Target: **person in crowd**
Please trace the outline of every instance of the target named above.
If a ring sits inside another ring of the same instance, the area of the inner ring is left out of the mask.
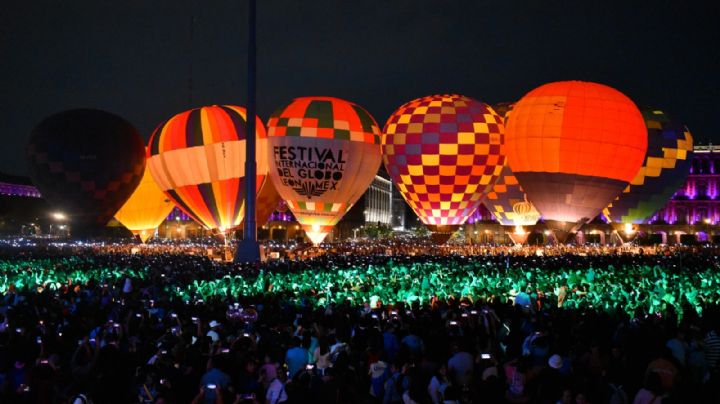
[[[445,392],[449,385],[450,384],[447,375],[447,368],[445,364],[440,364],[440,365],[434,375],[433,375],[427,388],[428,392],[433,404],[440,404],[444,402]]]
[[[211,404],[215,403],[217,399],[217,395],[222,394],[226,391],[230,384],[231,380],[230,376],[224,372],[219,367],[220,357],[210,357],[207,362],[207,370],[200,380],[200,389],[204,392],[203,401],[206,404]]]
[[[662,383],[661,376],[656,372],[648,372],[645,377],[645,380],[642,388],[637,393],[633,401],[633,404],[653,404],[662,403],[665,393]]]
[[[308,363],[308,357],[307,350],[301,346],[301,340],[297,337],[293,337],[291,341],[291,347],[286,351],[285,360],[288,370],[288,377],[292,379],[295,375],[306,367]]]

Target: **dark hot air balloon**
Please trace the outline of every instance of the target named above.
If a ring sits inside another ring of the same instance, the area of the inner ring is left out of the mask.
[[[145,165],[145,160],[143,140],[135,128],[123,118],[105,111],[90,109],[75,109],[55,114],[45,119],[32,130],[27,149],[27,156],[30,175],[34,183],[53,208],[59,210],[67,217],[74,229],[104,226],[131,195],[141,180]]]

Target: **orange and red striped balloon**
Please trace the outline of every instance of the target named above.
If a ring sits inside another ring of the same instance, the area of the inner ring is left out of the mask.
[[[178,207],[206,228],[225,232],[241,225],[244,217],[245,169],[246,110],[242,107],[225,105],[214,105],[194,109],[177,114],[159,126],[151,137],[148,153],[148,164],[154,180]],[[267,138],[264,126],[256,116],[257,160],[257,192],[261,189],[267,173]]]

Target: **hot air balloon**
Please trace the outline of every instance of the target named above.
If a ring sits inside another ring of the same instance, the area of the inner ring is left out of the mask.
[[[568,234],[593,218],[618,195],[634,177],[641,165],[647,148],[647,133],[641,113],[632,101],[619,91],[601,84],[575,81],[545,84],[529,92],[514,106],[506,130],[506,152],[510,167],[528,196],[558,240],[564,242]]]
[[[524,243],[529,235],[523,226],[534,226],[540,217],[539,213],[528,199],[518,181],[507,164],[503,167],[498,179],[482,200],[483,205],[488,209],[498,223],[509,229],[508,233],[515,243]]]
[[[239,226],[244,218],[245,170],[246,111],[243,107],[224,105],[215,105],[192,109],[176,115],[160,125],[152,135],[148,152],[148,163],[153,178],[159,186],[177,206],[196,221],[207,228],[224,233]],[[261,188],[267,172],[267,142],[265,130],[260,119],[256,117],[257,155],[257,191]]]
[[[411,101],[398,108],[388,120],[383,131],[382,148],[385,167],[402,195],[421,220],[434,234],[434,241],[444,243],[459,226],[478,208],[485,193],[491,189],[501,172],[505,159],[502,149],[504,134],[502,119],[488,105],[462,95],[433,95]]]
[[[271,171],[270,175],[279,194],[283,198],[311,241],[316,244],[320,243],[369,186],[377,172],[381,161],[380,148],[380,129],[370,114],[361,107],[353,103],[336,98],[326,97],[301,97],[275,112],[268,121],[268,134]]]
[[[58,217],[66,216],[75,230],[104,226],[130,196],[140,182],[145,166],[145,159],[143,141],[136,129],[123,118],[105,111],[90,109],[76,109],[57,113],[45,119],[32,130],[27,149],[27,157],[31,178],[43,196],[57,212]]]
[[[693,138],[687,127],[674,123],[662,110],[645,108],[641,111],[647,127],[648,146],[643,164],[631,182],[624,190],[603,212],[606,220],[620,224],[642,224],[667,203],[677,189],[683,185],[688,174],[692,163]]]
[[[135,235],[144,243],[154,234],[156,228],[162,223],[172,210],[174,205],[157,185],[150,174],[149,165],[146,165],[144,173],[140,183],[130,197],[115,215],[115,219],[123,225]]]
[[[515,242],[521,244],[526,241],[529,234],[522,226],[534,226],[540,216],[536,209],[528,199],[509,166],[506,160],[498,179],[482,200],[483,205],[488,209],[499,223],[505,227],[511,227],[507,233]],[[492,107],[502,118],[506,126],[514,103],[501,103]]]
[[[271,215],[276,209],[281,199],[271,180],[266,180],[264,183],[262,188],[257,195],[256,212],[256,219],[257,227],[265,226]]]

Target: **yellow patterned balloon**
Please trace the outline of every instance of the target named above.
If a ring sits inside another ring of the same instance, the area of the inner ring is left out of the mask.
[[[493,216],[500,224],[508,226],[514,226],[535,225],[540,216],[532,203],[528,201],[527,196],[506,161],[499,178],[490,190],[482,200],[483,205],[491,212]],[[506,124],[510,118],[514,103],[501,103],[493,105],[493,109],[503,118],[503,123]]]
[[[685,181],[692,163],[693,138],[688,129],[683,125],[675,123],[661,110],[653,108],[643,108],[641,111],[647,127],[648,141],[647,151],[643,164],[631,182],[618,197],[603,210],[603,214],[606,220],[619,223],[627,223],[640,224],[645,222],[669,200]]]
[[[504,130],[502,119],[487,105],[466,96],[451,94],[427,96],[408,102],[394,112],[385,125],[382,138],[383,161],[388,172],[405,199],[421,220],[432,230],[449,235],[452,230],[463,224],[478,207],[484,194],[489,191],[499,176],[505,161],[503,150]]]

